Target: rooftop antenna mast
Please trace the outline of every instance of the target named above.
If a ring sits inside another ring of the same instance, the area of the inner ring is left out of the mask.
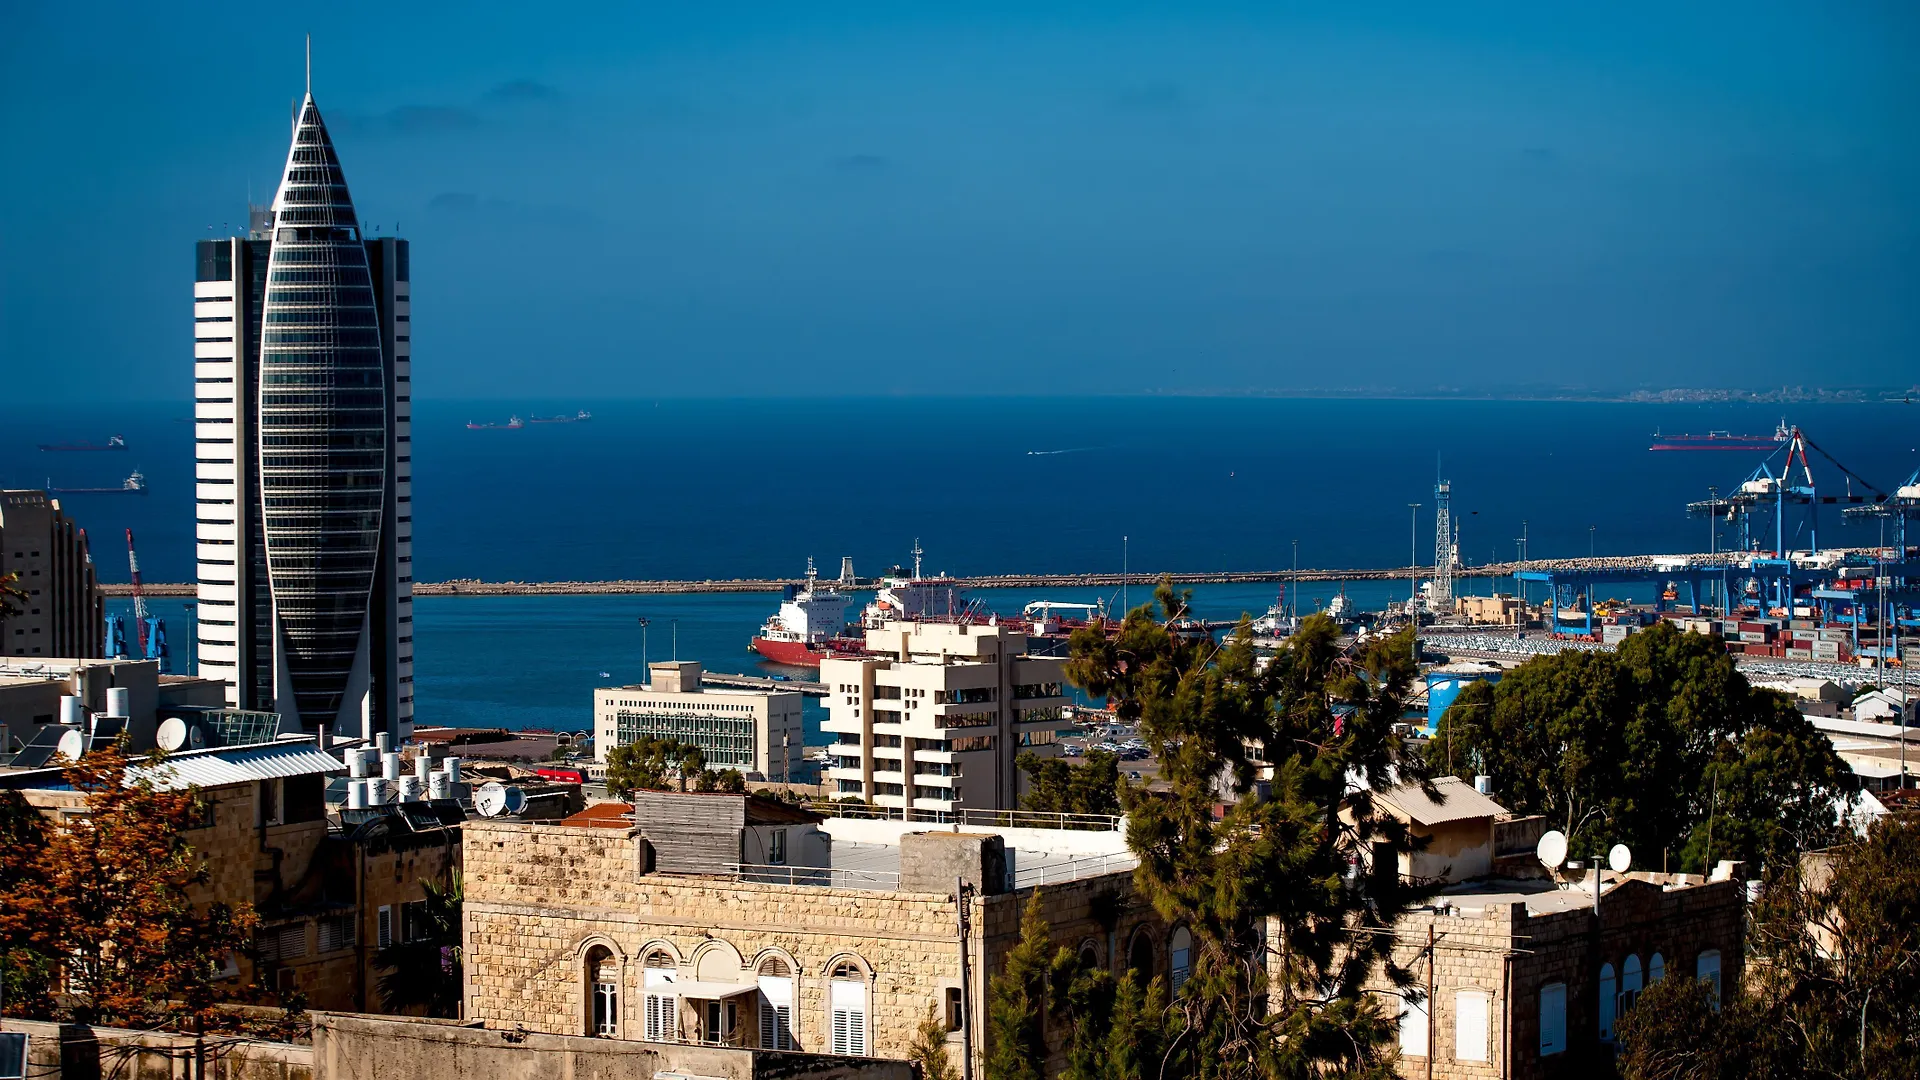
[[[310,99],[312,87],[311,40],[310,32],[305,35],[306,93]]]
[[[914,560],[913,567],[913,576],[916,581],[922,577],[922,561],[923,551],[920,544],[919,538],[916,537],[911,552]]]
[[[1437,475],[1434,492],[1436,501],[1435,546],[1435,567],[1431,593],[1431,604],[1437,610],[1451,610],[1453,601],[1453,532],[1450,513],[1451,484],[1443,476]]]

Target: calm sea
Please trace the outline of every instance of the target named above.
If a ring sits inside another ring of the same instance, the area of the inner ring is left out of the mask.
[[[420,404],[414,428],[416,572],[420,579],[752,578],[800,573],[810,555],[830,577],[847,555],[863,575],[905,562],[917,536],[930,573],[1078,572],[1129,567],[1135,571],[1286,568],[1298,540],[1300,566],[1398,566],[1432,559],[1435,467],[1450,478],[1463,555],[1472,562],[1511,558],[1524,528],[1535,557],[1703,550],[1709,524],[1685,516],[1684,503],[1739,484],[1761,461],[1760,453],[1647,453],[1649,432],[1770,432],[1782,413],[1774,408],[1506,402],[1343,401],[1211,398],[897,399]],[[639,677],[642,648],[655,660],[677,653],[729,672],[753,667],[744,642],[776,602],[767,593],[662,597],[442,598],[417,604],[420,721],[476,725],[584,725],[594,684]],[[191,580],[193,431],[184,404],[0,410],[0,487],[110,486],[135,467],[149,478],[149,496],[64,495],[63,505],[89,529],[103,580],[125,581],[122,531],[134,528],[147,581]],[[1795,406],[1787,416],[1855,474],[1888,489],[1920,466],[1920,408],[1880,406]],[[1275,599],[1272,586],[1197,588],[1196,607],[1208,618],[1261,612]],[[465,421],[572,412],[591,409],[592,422],[468,432]],[[36,443],[106,439],[126,435],[129,453],[39,453]],[[1844,527],[1831,507],[1818,523],[1821,545],[1875,542],[1872,528]],[[1350,585],[1364,607],[1404,594],[1404,583]],[[1042,594],[982,594],[992,608],[1009,612]],[[1815,456],[1823,491],[1845,492],[1843,474]],[[183,608],[159,605],[177,642],[187,641]],[[1303,586],[1303,609],[1335,593],[1332,583]],[[1091,600],[1092,591],[1049,590],[1049,599]]]

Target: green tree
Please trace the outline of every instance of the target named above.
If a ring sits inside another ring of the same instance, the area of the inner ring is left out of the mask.
[[[1884,1077],[1920,1075],[1920,816],[1880,818],[1862,838],[1775,868],[1749,918],[1747,969],[1743,981],[1724,983],[1717,1013],[1707,992],[1673,976],[1648,989],[1621,1023],[1620,1072],[1628,1080],[1674,1080],[1715,1077]]]
[[[936,1013],[934,1006],[930,1005],[926,1017],[917,1027],[915,1037],[908,1049],[908,1059],[917,1066],[920,1080],[960,1080],[960,1075],[951,1062],[947,1049],[947,1029]]]
[[[607,787],[615,798],[628,799],[635,790],[688,790],[690,782],[697,787],[707,775],[703,751],[697,746],[670,739],[643,736],[633,742],[614,747],[608,754]],[[713,781],[707,781],[709,786],[701,790],[711,790]]]
[[[1016,766],[1030,777],[1030,789],[1021,801],[1021,809],[1048,813],[1116,816],[1122,813],[1120,792],[1122,787],[1117,756],[1110,752],[1096,749],[1088,752],[1082,764],[1074,765],[1062,758],[1042,758],[1032,751],[1022,751],[1016,758]]]
[[[37,914],[28,910],[13,894],[13,883],[22,883],[30,873],[36,873],[47,841],[47,822],[18,791],[0,790],[0,999],[18,1015],[46,1016],[56,973],[48,956],[42,951]]]
[[[378,979],[378,989],[384,1008],[392,1013],[421,1009],[427,1016],[458,1018],[462,1003],[462,909],[464,890],[461,873],[455,870],[446,884],[423,880],[425,900],[411,911],[403,940],[397,939],[376,953],[376,963],[386,969]]]
[[[1179,1031],[1179,1018],[1170,1007],[1165,979],[1155,976],[1143,988],[1140,973],[1129,970],[1116,984],[1109,1028],[1099,1075],[1103,1080],[1150,1080],[1164,1076],[1186,1075],[1186,1059],[1169,1059],[1169,1050]]]
[[[1092,695],[1110,697],[1121,720],[1136,724],[1159,762],[1164,788],[1127,791],[1128,843],[1140,860],[1135,886],[1167,923],[1188,928],[1194,944],[1189,975],[1172,1003],[1181,1025],[1169,1048],[1199,1077],[1390,1076],[1395,1025],[1364,988],[1377,975],[1408,985],[1412,977],[1393,963],[1391,926],[1432,894],[1432,886],[1399,879],[1399,854],[1419,846],[1402,825],[1376,808],[1366,788],[1349,797],[1350,775],[1383,789],[1417,768],[1392,730],[1402,719],[1417,670],[1406,633],[1345,652],[1330,618],[1312,615],[1268,665],[1257,664],[1248,619],[1223,643],[1172,633],[1167,624],[1187,612],[1187,598],[1163,582],[1157,593],[1159,621],[1144,607],[1129,612],[1115,635],[1095,626],[1074,634],[1068,677]]]
[[[1583,852],[1625,842],[1644,860],[1699,872],[1722,858],[1764,862],[1832,841],[1835,802],[1848,772],[1827,741],[1782,695],[1750,687],[1717,637],[1680,632],[1665,622],[1631,637],[1614,653],[1569,651],[1532,659],[1504,675],[1497,685],[1482,683],[1466,688],[1444,715],[1424,754],[1431,769],[1460,776],[1489,775],[1504,804],[1518,813],[1546,815]]]
[[[988,1049],[986,1073],[988,1080],[1042,1080],[1047,1052],[1043,1026],[1048,1007],[1047,980],[1052,959],[1048,927],[1042,914],[1040,892],[1035,890],[1024,909],[1021,927],[1021,940],[1005,957],[1003,971],[990,978],[988,1000]]]

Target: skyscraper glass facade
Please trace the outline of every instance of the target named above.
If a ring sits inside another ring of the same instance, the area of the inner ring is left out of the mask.
[[[378,566],[389,463],[387,372],[365,246],[337,156],[313,99],[302,104],[282,186],[274,203],[273,231],[261,321],[258,409],[258,460],[264,546],[279,648],[283,708],[290,694],[305,726],[332,725],[355,689],[365,693],[370,603]]]

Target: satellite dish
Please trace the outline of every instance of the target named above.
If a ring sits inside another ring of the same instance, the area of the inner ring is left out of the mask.
[[[183,718],[173,717],[164,721],[159,725],[156,735],[156,742],[160,748],[169,752],[181,750],[187,744],[189,728]]]
[[[1625,844],[1616,844],[1610,849],[1608,860],[1609,866],[1617,873],[1626,873],[1631,865],[1631,851]]]
[[[517,814],[525,808],[527,800],[524,792],[518,787],[505,789],[505,812],[509,814]]]
[[[1536,855],[1539,861],[1551,870],[1558,870],[1566,861],[1568,848],[1566,835],[1557,830],[1545,832],[1538,842],[1536,848]]]
[[[497,817],[506,812],[507,790],[503,785],[497,782],[490,782],[482,787],[474,796],[474,808],[484,817]]]
[[[78,729],[68,731],[61,736],[56,749],[56,753],[65,757],[74,762],[78,762],[85,752],[86,738]]]

